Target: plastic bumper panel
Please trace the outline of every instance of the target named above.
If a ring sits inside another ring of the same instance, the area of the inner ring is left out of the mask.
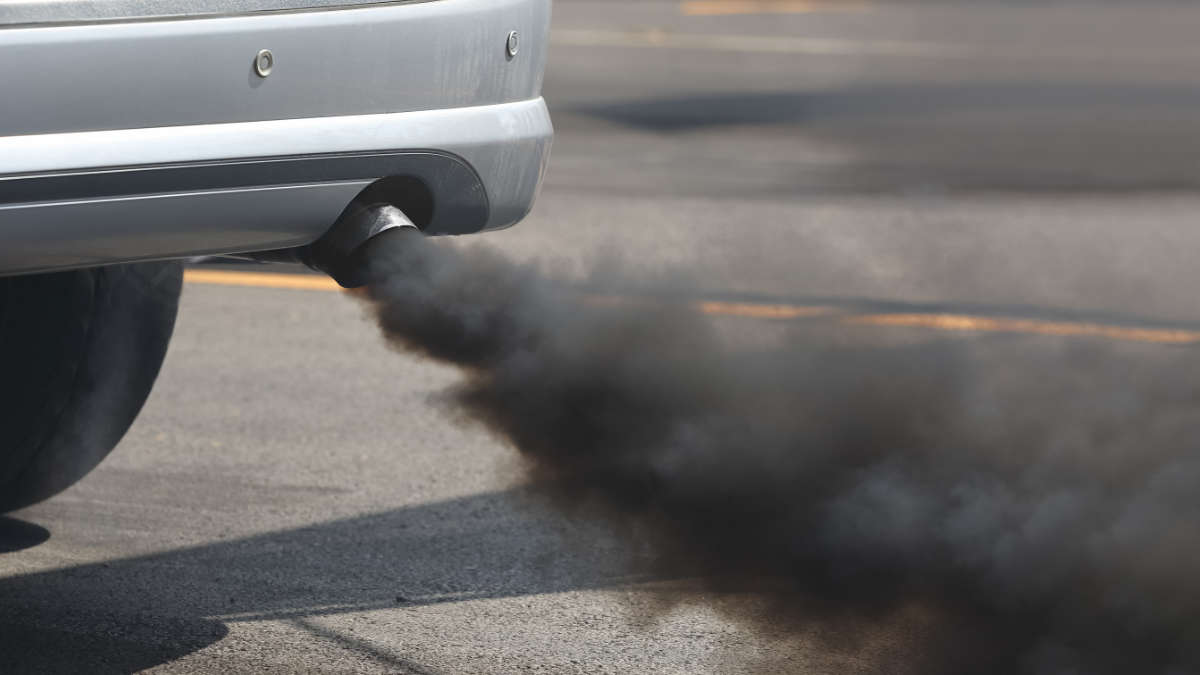
[[[446,110],[10,137],[0,139],[0,274],[12,274],[149,259],[284,248],[309,243],[323,233],[358,192],[378,178],[406,175],[421,180],[432,193],[438,214],[429,231],[435,234],[457,234],[509,226],[527,215],[540,186],[550,148],[553,129],[543,100]]]

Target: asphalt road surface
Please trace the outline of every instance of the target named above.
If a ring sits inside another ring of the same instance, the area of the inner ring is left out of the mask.
[[[545,91],[558,131],[550,172],[534,214],[516,229],[478,237],[518,260],[544,260],[552,274],[576,281],[601,259],[624,270],[630,295],[666,274],[686,280],[686,296],[730,328],[811,318],[819,307],[866,318],[879,340],[985,340],[1002,333],[1032,340],[1121,342],[1151,353],[1200,344],[1198,198],[1200,10],[1183,4],[1119,3],[719,2],[559,0]],[[129,436],[100,468],[62,496],[0,520],[0,671],[97,672],[725,673],[730,672],[842,673],[855,667],[728,623],[712,606],[742,600],[692,592],[686,580],[656,578],[608,527],[551,510],[531,492],[516,453],[449,409],[440,395],[456,382],[456,371],[387,349],[357,301],[308,276],[301,282],[271,281],[287,268],[240,267],[241,278],[209,265],[189,276],[174,341],[155,391]]]

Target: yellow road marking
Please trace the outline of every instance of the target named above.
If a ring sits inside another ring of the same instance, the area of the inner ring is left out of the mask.
[[[185,269],[184,274],[184,281],[190,283],[235,286],[328,291],[343,290],[336,282],[326,276],[276,273],[245,272],[221,270],[195,269]]]
[[[849,0],[686,0],[680,3],[680,13],[689,16],[713,16],[759,14],[797,14],[836,11],[862,11],[866,4]]]
[[[980,316],[965,314],[925,313],[878,313],[865,315],[849,315],[839,318],[843,322],[880,326],[926,328],[940,331],[1033,334],[1066,337],[1099,337],[1112,340],[1181,345],[1200,344],[1200,330],[1146,328],[1094,323]],[[325,291],[343,291],[333,280],[324,276],[200,269],[186,269],[183,278],[187,283],[218,285]],[[694,305],[702,314],[772,320],[784,320],[825,316],[844,311],[830,306],[716,301],[700,301]],[[601,304],[621,303],[627,300],[614,296],[595,296],[590,299]]]
[[[710,301],[696,303],[695,307],[703,314],[714,315],[724,315],[763,319],[789,319],[815,317],[831,313],[835,311],[832,307],[770,304]]]
[[[1192,344],[1200,342],[1200,331],[1142,328],[1080,322],[1067,322],[951,314],[877,314],[846,318],[853,323],[887,326],[919,327],[945,331],[1004,332],[1072,337],[1077,336],[1103,337],[1108,339],[1166,344]]]
[[[690,304],[698,312],[709,315],[721,315],[773,320],[780,320],[815,317],[836,312],[835,308],[824,306],[713,301],[699,301]],[[653,300],[648,301],[643,298],[605,294],[590,294],[583,297],[585,302],[590,305],[605,307],[653,304]]]

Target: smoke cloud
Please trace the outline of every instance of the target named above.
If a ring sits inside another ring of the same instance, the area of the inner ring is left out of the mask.
[[[534,476],[566,504],[594,506],[649,533],[664,573],[701,578],[713,590],[758,593],[767,609],[738,616],[753,625],[784,627],[812,648],[853,657],[867,673],[1200,673],[1200,371],[1192,350],[1013,337],[984,340],[881,344],[849,333],[819,335],[800,326],[775,340],[747,342],[680,303],[589,302],[487,248],[457,249],[430,241],[411,231],[396,231],[371,241],[369,300],[388,339],[400,348],[460,366],[467,376],[453,400],[528,457]]]

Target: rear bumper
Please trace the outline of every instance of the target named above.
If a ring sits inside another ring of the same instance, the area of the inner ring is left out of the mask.
[[[441,0],[344,10],[190,20],[0,30],[0,81],[7,93],[0,100],[0,275],[158,258],[285,248],[307,244],[325,232],[352,198],[377,179],[396,175],[421,181],[434,201],[431,233],[456,234],[509,226],[528,213],[540,185],[551,143],[552,125],[540,94],[550,0]],[[267,79],[251,73],[254,53],[270,47],[277,64]],[[504,44],[510,29],[521,33],[521,50],[513,59]]]
[[[460,234],[509,226],[526,216],[538,192],[550,149],[553,128],[543,100],[465,108],[373,115],[11,137],[0,139],[0,273],[20,273],[148,259],[287,248],[307,244],[321,235],[360,191],[378,179],[391,176],[415,177],[431,191],[436,217],[427,230],[436,234]]]

